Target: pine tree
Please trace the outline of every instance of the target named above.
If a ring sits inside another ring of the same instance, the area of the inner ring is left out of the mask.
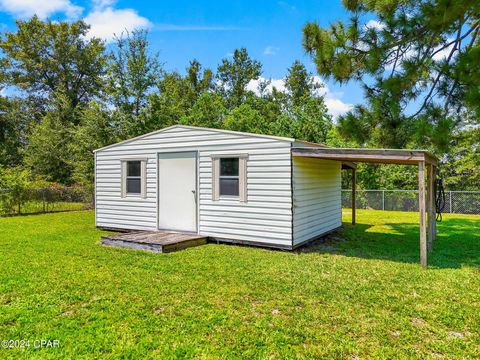
[[[480,64],[479,59],[480,2],[476,0],[455,1],[437,0],[409,0],[405,1],[391,0],[372,1],[366,0],[344,0],[343,5],[352,16],[348,22],[338,22],[322,28],[316,23],[308,23],[304,28],[303,46],[315,62],[319,74],[341,83],[352,80],[361,82],[365,91],[366,105],[357,107],[350,113],[340,119],[339,124],[344,135],[357,139],[359,143],[396,147],[403,147],[413,143],[430,146],[445,152],[449,145],[453,129],[462,126],[462,120],[471,113],[479,113]]]

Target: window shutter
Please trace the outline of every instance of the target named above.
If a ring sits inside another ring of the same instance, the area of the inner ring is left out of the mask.
[[[219,163],[219,158],[212,158],[212,200],[214,201],[218,201],[219,199],[219,178],[220,170]]]
[[[242,202],[247,202],[247,160],[245,157],[241,157],[240,159],[239,157],[239,200]]]
[[[126,182],[127,166],[127,162],[125,161],[121,161],[121,196],[123,199],[126,195]]]
[[[146,168],[147,162],[145,161],[141,161],[141,196],[142,198],[146,198],[147,192],[147,188],[146,190],[147,183],[146,179],[147,175]]]

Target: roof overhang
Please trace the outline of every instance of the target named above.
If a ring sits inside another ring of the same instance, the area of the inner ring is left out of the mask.
[[[353,162],[347,161],[342,161],[342,170],[350,170],[355,169],[357,168],[357,164]]]
[[[419,162],[423,162],[437,166],[438,160],[436,157],[425,150],[411,150],[389,149],[376,149],[354,148],[326,148],[301,147],[292,149],[292,156],[297,157],[310,157],[322,159],[340,161],[348,167],[350,167],[348,163],[364,162],[371,163],[396,164],[418,165]]]

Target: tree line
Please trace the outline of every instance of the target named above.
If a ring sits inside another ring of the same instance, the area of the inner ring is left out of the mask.
[[[93,185],[93,149],[176,124],[181,124],[292,137],[302,140],[346,147],[394,145],[398,147],[416,147],[427,148],[439,154],[445,162],[444,171],[452,188],[480,187],[478,146],[479,127],[461,124],[432,126],[426,132],[404,131],[403,138],[395,128],[398,121],[394,118],[384,119],[368,98],[368,108],[358,107],[335,122],[329,114],[320,90],[322,86],[298,59],[286,71],[283,88],[277,89],[262,77],[262,64],[250,56],[245,48],[236,49],[231,56],[220,60],[216,69],[205,68],[196,60],[189,61],[184,72],[166,70],[158,53],[153,51],[146,31],[136,31],[120,34],[109,48],[99,39],[87,37],[89,26],[83,22],[43,21],[35,17],[24,21],[17,21],[17,30],[2,34],[0,46],[3,55],[0,60],[0,84],[3,89],[0,99],[0,187],[8,187],[17,179],[33,178],[38,184]],[[363,165],[359,175],[359,185],[365,188],[415,188],[415,169],[406,167]],[[328,75],[321,66],[325,60],[317,60],[321,45],[310,39],[314,31],[305,26],[304,45],[316,61],[320,75]],[[431,134],[441,132],[447,140],[437,141],[438,137]],[[258,84],[256,91],[249,90],[253,81]],[[418,116],[414,121],[422,122]]]

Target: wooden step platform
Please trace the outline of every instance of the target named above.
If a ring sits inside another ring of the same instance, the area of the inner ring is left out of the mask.
[[[196,246],[207,244],[207,237],[205,236],[191,233],[185,233],[158,231],[136,231],[127,233],[105,236],[103,236],[101,241],[103,245],[112,246],[126,247],[139,250],[143,250],[164,253],[172,252]]]

